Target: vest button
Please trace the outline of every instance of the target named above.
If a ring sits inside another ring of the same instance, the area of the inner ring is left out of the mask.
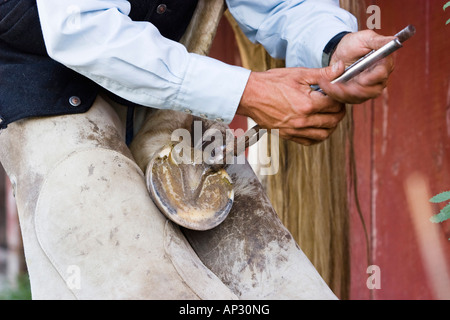
[[[76,96],[73,96],[69,98],[69,102],[71,106],[76,107],[80,106],[81,104],[81,100],[80,98]]]
[[[167,5],[165,4],[161,4],[157,6],[156,12],[159,14],[164,14],[167,10]]]

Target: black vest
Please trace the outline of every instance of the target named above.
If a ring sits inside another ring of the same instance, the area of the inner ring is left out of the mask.
[[[86,112],[90,108],[100,89],[94,82],[54,61],[47,54],[42,34],[35,0],[0,0],[0,129],[5,128],[9,123],[29,117],[57,115]],[[130,18],[136,21],[148,21],[154,24],[165,37],[177,41],[182,37],[191,19],[197,4],[198,0],[128,0],[131,4]]]

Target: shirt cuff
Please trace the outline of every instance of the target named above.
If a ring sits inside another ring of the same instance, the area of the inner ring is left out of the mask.
[[[332,56],[343,37],[350,33],[351,32],[345,31],[338,34],[330,40],[323,51],[322,60],[322,67],[329,67]]]
[[[296,49],[289,52],[286,58],[286,65],[289,67],[297,67],[320,68],[322,67],[323,52],[330,40],[338,34],[344,32],[357,32],[357,27],[356,23],[347,23],[351,25],[350,27],[337,19],[337,21],[322,21],[325,27],[312,30],[309,31],[310,37],[306,40],[297,43]],[[313,37],[314,41],[310,41]]]
[[[232,121],[235,115],[248,80],[251,71],[241,67],[229,65],[214,59],[208,57],[195,54],[190,54],[190,59],[186,73],[175,103],[177,109],[207,119],[228,123]]]

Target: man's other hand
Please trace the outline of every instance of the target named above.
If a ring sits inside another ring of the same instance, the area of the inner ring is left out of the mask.
[[[394,61],[392,55],[376,63],[376,64],[353,79],[343,84],[336,84],[332,85],[328,82],[323,80],[318,84],[324,92],[331,97],[343,103],[358,104],[371,99],[378,97],[387,85],[388,79],[394,68]],[[371,30],[365,30],[359,32],[347,34],[340,42],[331,58],[330,65],[335,64],[341,60],[347,67],[355,62],[373,50],[377,50],[395,38],[382,36]]]
[[[345,115],[345,105],[321,93],[312,90],[311,86],[320,82],[328,83],[342,74],[344,70],[344,65],[341,61],[333,66],[321,69],[289,68],[274,69],[263,72],[252,72],[241,100],[237,113],[251,118],[265,129],[280,129],[280,137],[305,145],[310,145],[318,143],[328,138]]]

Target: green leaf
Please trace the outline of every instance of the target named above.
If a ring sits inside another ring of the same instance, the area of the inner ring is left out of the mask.
[[[441,193],[435,196],[429,200],[430,202],[435,203],[439,203],[450,200],[450,191],[446,191],[446,192]]]
[[[445,4],[444,4],[443,8],[444,12],[449,6],[450,8],[450,1],[448,2]]]
[[[434,223],[440,223],[446,220],[450,219],[450,204],[449,204],[440,211],[440,213],[430,218],[430,221]]]

